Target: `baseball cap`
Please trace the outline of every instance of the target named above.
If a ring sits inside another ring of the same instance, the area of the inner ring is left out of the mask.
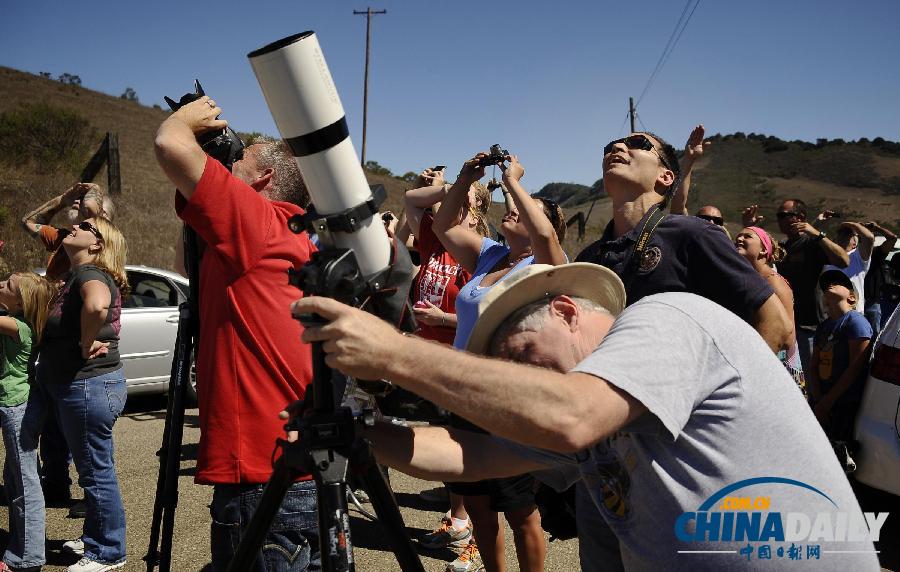
[[[825,270],[820,276],[818,283],[821,290],[825,292],[830,285],[835,284],[843,285],[844,286],[853,293],[857,300],[859,299],[859,295],[855,287],[850,279],[843,271],[836,269]]]

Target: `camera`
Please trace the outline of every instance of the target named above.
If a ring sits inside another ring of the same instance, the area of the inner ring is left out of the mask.
[[[503,163],[509,154],[507,150],[501,148],[500,144],[495,144],[490,147],[488,155],[482,158],[478,161],[477,166],[482,167],[487,167],[493,165],[499,165],[503,168]]]
[[[223,130],[205,133],[197,137],[197,142],[206,153],[221,163],[230,170],[235,162],[243,158],[244,144],[239,137],[229,126]],[[195,93],[188,93],[182,96],[177,103],[168,97],[164,98],[173,112],[206,95],[199,81],[195,79]]]

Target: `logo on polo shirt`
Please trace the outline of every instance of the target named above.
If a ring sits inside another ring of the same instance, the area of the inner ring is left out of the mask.
[[[661,260],[662,254],[660,248],[655,246],[651,246],[644,251],[641,257],[638,271],[641,273],[648,273],[656,268]]]

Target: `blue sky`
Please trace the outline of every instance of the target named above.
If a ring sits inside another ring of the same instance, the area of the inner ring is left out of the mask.
[[[600,176],[601,146],[626,132],[627,98],[641,93],[686,4],[680,0],[487,3],[474,1],[442,2],[385,0],[371,6],[388,12],[373,19],[367,155],[398,174],[438,163],[446,164],[452,177],[466,158],[496,142],[518,155],[528,170],[523,183],[532,191],[553,180],[590,184]],[[792,139],[882,137],[900,141],[900,33],[900,1],[767,0],[756,1],[702,0],[668,61],[638,107],[639,123],[681,147],[692,126],[703,121],[709,133],[756,132]],[[160,2],[10,0],[4,4],[0,28],[0,64],[27,71],[78,74],[86,87],[115,95],[132,86],[144,104],[161,103],[165,94],[177,99],[198,76],[236,130],[277,133],[245,54],[272,41],[307,29],[316,31],[344,105],[357,151],[361,144],[365,17],[351,14],[367,5],[340,1]]]

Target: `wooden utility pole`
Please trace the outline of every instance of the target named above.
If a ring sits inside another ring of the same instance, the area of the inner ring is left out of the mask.
[[[634,101],[632,97],[629,97],[629,110],[631,134],[636,132],[635,125],[635,114]]]
[[[363,121],[361,156],[361,164],[364,166],[366,162],[366,147],[367,125],[367,110],[368,88],[369,72],[371,19],[373,15],[380,14],[386,14],[386,10],[374,11],[370,7],[365,11],[353,11],[354,15],[367,15],[366,42],[365,75],[364,84]]]

